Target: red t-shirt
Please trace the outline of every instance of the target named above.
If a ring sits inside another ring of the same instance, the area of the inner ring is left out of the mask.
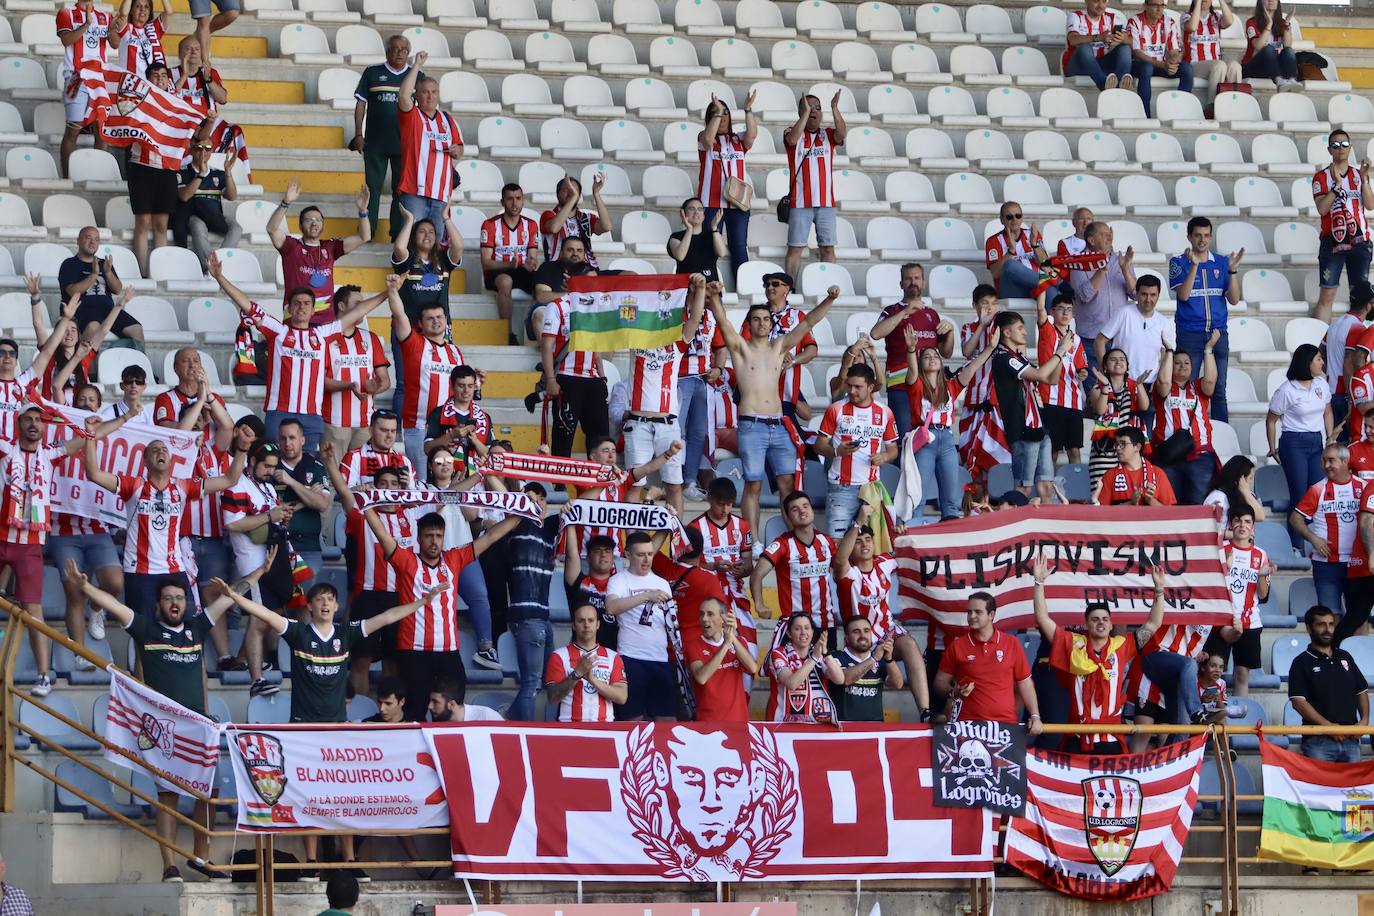
[[[1176,505],[1176,496],[1167,477],[1158,467],[1143,461],[1140,469],[1131,471],[1118,464],[1104,474],[1098,500],[1101,505],[1133,504],[1137,493],[1141,492],[1147,480],[1153,484],[1156,498],[1164,505],[1169,506]]]
[[[971,631],[950,641],[941,659],[939,671],[952,675],[958,684],[973,682],[976,686],[963,701],[958,717],[964,721],[982,721],[1017,722],[1015,684],[1030,677],[1030,668],[1023,648],[1017,638],[995,629],[994,634],[988,641],[979,641]]]
[[[675,562],[662,553],[656,553],[653,559],[652,572],[666,580],[672,588],[673,596],[678,608],[679,629],[684,647],[701,636],[700,611],[701,603],[708,598],[716,598],[725,608],[729,606],[717,576],[699,567],[689,567]]]
[[[939,337],[936,331],[941,319],[938,313],[931,307],[921,307],[904,319],[883,339],[886,350],[886,372],[889,386],[905,381],[907,366],[906,343],[904,329],[911,326],[916,336],[915,346],[918,352],[927,347],[939,347]],[[898,302],[886,306],[879,315],[876,324],[903,310],[906,303]]]
[[[748,696],[744,687],[744,669],[739,660],[736,650],[731,648],[715,673],[703,684],[693,679],[692,683],[697,703],[696,721],[719,721],[748,722],[749,718]],[[720,643],[712,644],[701,635],[688,642],[684,640],[684,652],[688,666],[695,662],[708,663],[720,649]]]
[[[305,245],[298,237],[288,236],[279,250],[282,262],[282,272],[284,288],[283,305],[289,304],[291,291],[297,287],[304,286],[311,289],[315,297],[315,310],[311,324],[321,324],[335,320],[336,315],[331,302],[334,291],[334,263],[345,254],[343,239],[321,239],[318,245]]]

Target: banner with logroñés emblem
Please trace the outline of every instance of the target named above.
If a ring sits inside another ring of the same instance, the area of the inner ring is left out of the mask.
[[[164,790],[187,794],[187,788],[208,796],[211,792],[219,756],[220,724],[175,702],[119,671],[111,671],[111,681],[104,733],[107,742],[144,762],[151,771],[155,782]],[[117,751],[106,748],[103,756],[122,767],[128,767],[131,762]]]
[[[983,810],[936,808],[931,788],[931,729],[848,723],[844,732],[811,726],[692,723],[621,723],[598,726],[474,723],[425,733],[447,795],[455,877],[533,880],[555,878],[628,881],[852,880],[858,878],[981,878],[991,876],[995,832],[991,815]]]
[[[308,828],[388,831],[442,825],[448,820],[443,790],[422,732],[429,729],[416,725],[232,725],[227,729],[238,798],[238,828],[259,833]]]
[[[1034,749],[1027,754],[1028,794],[1026,816],[1012,819],[1007,832],[1006,861],[1030,877],[1070,896],[1099,900],[1131,900],[1158,895],[1170,889],[1191,824],[1207,737],[1201,734],[1152,752],[1116,756],[1071,755]]]

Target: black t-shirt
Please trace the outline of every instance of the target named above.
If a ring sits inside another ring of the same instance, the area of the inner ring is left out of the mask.
[[[686,258],[680,262],[675,259],[675,272],[684,274],[701,273],[708,281],[719,279],[717,271],[717,257],[714,247],[714,240],[716,233],[708,228],[704,228],[701,232],[691,238]],[[686,233],[686,229],[671,233],[670,240],[674,242],[680,241]],[[668,248],[670,256],[672,249]]]
[[[618,622],[616,617],[607,613],[604,586],[598,588],[586,573],[580,573],[573,584],[564,583],[568,606],[570,610],[587,603],[597,609],[599,616],[597,642],[601,645],[614,650],[618,644]]]
[[[862,721],[883,722],[883,690],[887,678],[889,662],[880,659],[876,668],[848,685],[838,685],[826,682],[839,719],[843,721]],[[867,663],[867,659],[860,661],[843,648],[830,653],[844,669]]]
[[[294,492],[282,484],[277,489],[280,502],[293,504],[297,507],[289,526],[290,539],[297,550],[305,549],[313,551],[320,551],[320,537],[322,529],[321,513],[302,505]],[[287,467],[283,458],[281,466],[297,482],[307,487],[323,484],[326,492],[329,488],[327,473],[322,463],[312,454],[304,452],[294,468]]]
[[[281,639],[291,648],[291,721],[326,723],[346,722],[346,686],[351,648],[363,639],[362,620],[351,621],[345,624],[334,623],[332,633],[322,638],[310,621],[289,621]]]
[[[450,316],[450,280],[452,272],[461,266],[461,258],[458,263],[452,262],[447,247],[432,253],[430,261],[421,260],[418,256],[410,256],[401,261],[393,261],[393,270],[405,279],[399,292],[405,312],[412,325],[418,324],[421,309],[433,305],[441,305],[447,320]]]
[[[399,154],[401,150],[397,97],[398,91],[409,70],[409,65],[397,74],[385,62],[367,67],[362,73],[354,97],[367,105],[364,132],[367,150],[377,153]],[[426,77],[422,70],[417,76],[417,81]]]
[[[203,675],[203,651],[205,639],[213,625],[205,613],[184,619],[179,629],[168,626],[161,620],[136,611],[133,619],[125,629],[136,645],[143,668],[144,679],[149,687],[185,707],[201,714],[206,713]]]
[[[223,217],[222,201],[227,185],[227,178],[224,170],[211,168],[202,178],[194,195],[186,201],[178,203],[183,207],[192,207],[196,213],[207,212]],[[177,175],[177,185],[178,191],[187,187],[197,178],[197,172],[193,166],[188,165],[180,170]]]
[[[1011,445],[1020,440],[1037,441],[1044,437],[1043,428],[1028,429],[1026,421],[1028,383],[1022,381],[1021,374],[1032,366],[1022,355],[1000,345],[992,358],[992,379],[996,391],[999,410],[1007,442]]]
[[[1290,698],[1305,698],[1322,717],[1337,725],[1355,725],[1359,720],[1357,697],[1367,691],[1367,682],[1350,653],[1334,647],[1330,656],[1315,650],[1309,645],[1308,649],[1294,659],[1290,667],[1288,694]]]
[[[74,256],[66,259],[61,265],[58,274],[58,283],[64,300],[68,299],[67,287],[84,281],[95,269],[98,277],[87,292],[82,295],[81,306],[88,309],[94,307],[105,309],[113,308],[114,303],[102,271],[96,270],[105,260],[97,257],[89,264],[78,257]],[[117,275],[112,261],[109,266],[111,275]]]

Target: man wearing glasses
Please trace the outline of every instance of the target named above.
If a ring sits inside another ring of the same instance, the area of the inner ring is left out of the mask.
[[[1352,146],[1350,137],[1344,130],[1336,129],[1329,134],[1327,146],[1332,158],[1331,164],[1317,171],[1312,179],[1312,192],[1320,218],[1319,269],[1320,294],[1314,312],[1315,317],[1325,322],[1331,319],[1332,308],[1343,268],[1346,272],[1350,288],[1368,280],[1373,248],[1365,210],[1374,208],[1374,192],[1369,183],[1371,163],[1367,158],[1353,169],[1350,161]]]
[[[1022,206],[1018,203],[1009,200],[1001,206],[999,217],[1004,229],[985,240],[985,260],[1000,298],[1032,298],[1031,293],[1038,281],[1040,264],[1049,258],[1038,230],[1024,224]]]
[[[190,148],[192,161],[177,174],[178,207],[172,218],[173,238],[177,246],[190,248],[197,256],[204,271],[211,249],[209,234],[213,232],[223,237],[222,248],[237,248],[243,231],[237,222],[226,217],[222,205],[223,200],[234,201],[237,197],[237,188],[231,173],[210,166],[210,155],[214,148],[207,139],[194,139]]]
[[[294,289],[304,287],[312,292],[314,303],[314,313],[309,324],[320,325],[337,319],[332,302],[334,287],[334,266],[337,259],[368,243],[372,235],[368,209],[370,193],[365,183],[356,193],[354,200],[357,207],[358,227],[356,234],[343,238],[323,239],[324,217],[319,207],[312,205],[304,208],[299,215],[300,238],[289,236],[285,228],[286,210],[300,198],[300,181],[294,177],[289,182],[282,201],[269,218],[266,228],[273,245],[281,255],[285,294],[282,305],[289,307]]]
[[[790,304],[789,298],[793,288],[793,277],[784,271],[764,274],[763,284],[770,325],[768,336],[770,341],[783,337],[801,324],[806,316],[800,309]],[[801,396],[801,367],[815,358],[818,352],[818,343],[809,329],[796,341],[795,348],[783,355],[779,380],[782,413],[795,422],[797,417],[797,404]],[[742,339],[749,341],[753,325],[746,317],[739,330]]]

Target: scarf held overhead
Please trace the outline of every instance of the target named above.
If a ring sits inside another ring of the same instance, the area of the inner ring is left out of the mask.
[[[527,494],[498,491],[460,491],[404,489],[363,489],[354,493],[359,510],[385,505],[454,505],[479,509],[495,509],[510,515],[517,515],[539,522],[543,517],[537,504]]]
[[[624,472],[613,466],[591,461],[550,455],[507,452],[493,452],[479,467],[479,471],[485,476],[513,477],[524,481],[539,481],[573,486],[579,489],[603,487],[622,478]]]

